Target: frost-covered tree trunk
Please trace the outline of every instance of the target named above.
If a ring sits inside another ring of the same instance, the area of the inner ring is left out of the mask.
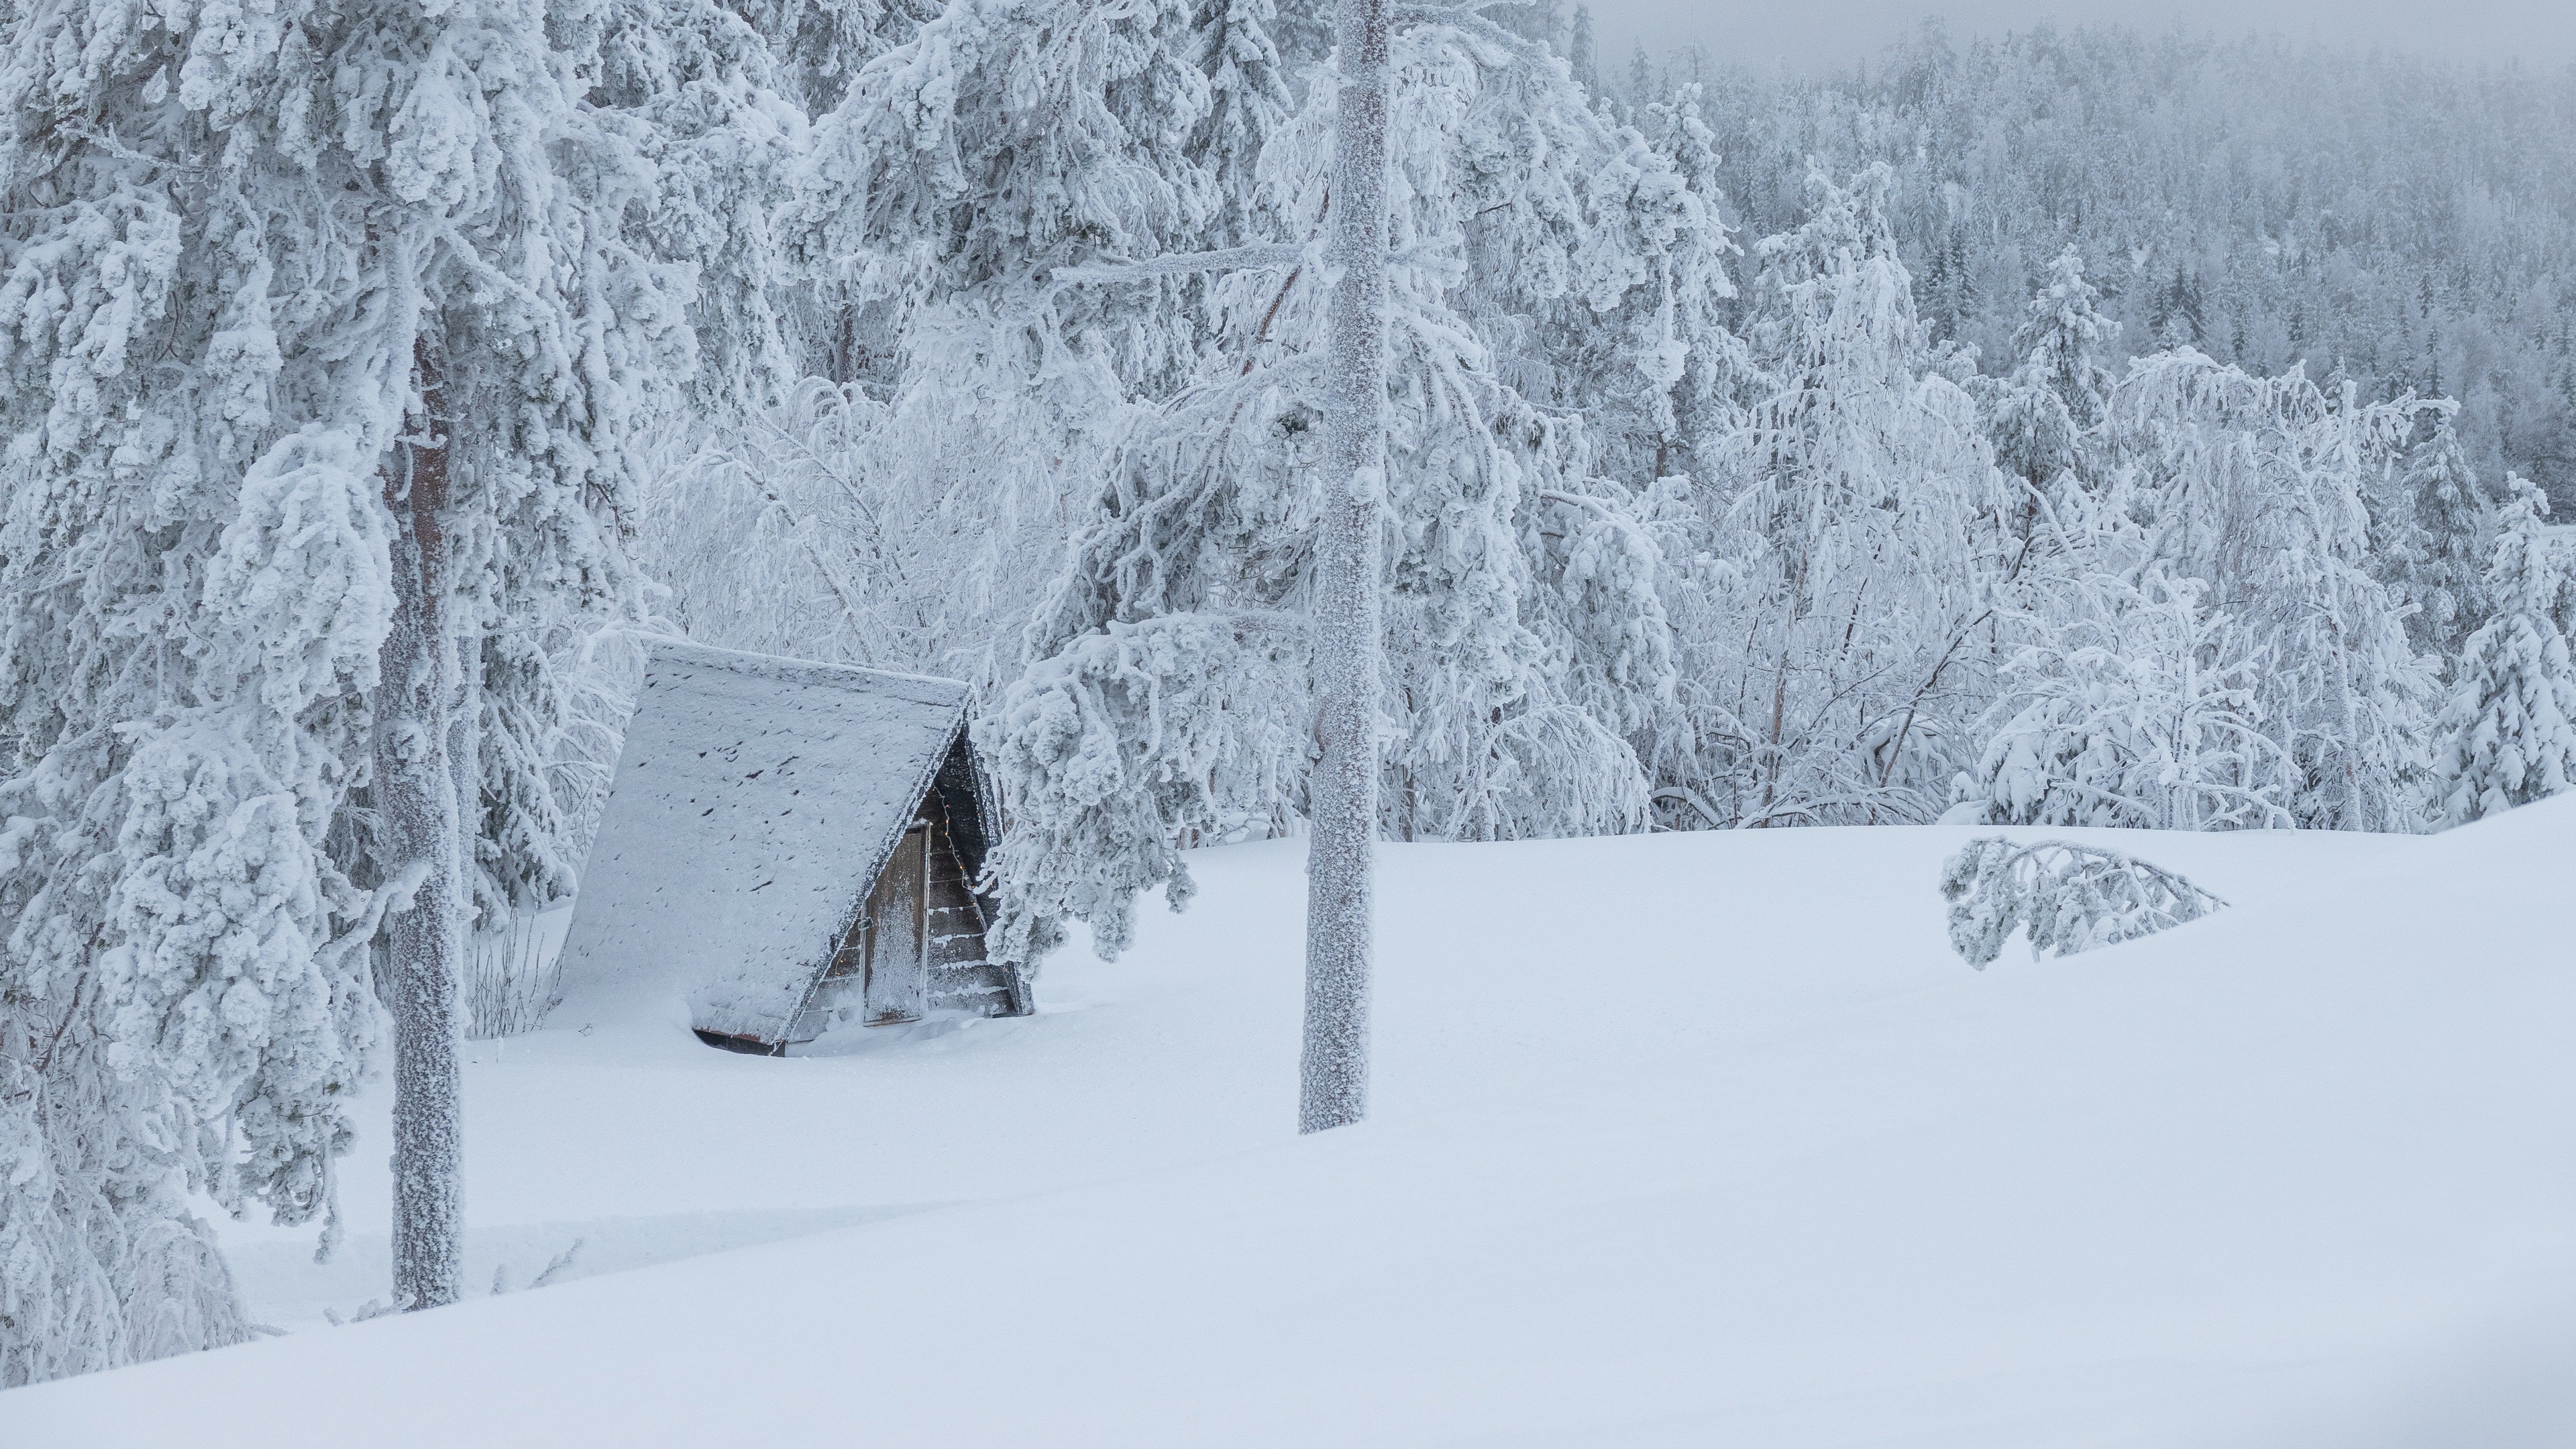
[[[461,849],[465,831],[453,761],[461,679],[452,605],[448,430],[437,348],[425,337],[414,348],[421,406],[414,433],[385,469],[386,503],[393,516],[394,618],[383,648],[376,707],[374,789],[387,865],[396,872],[418,871],[422,879],[410,907],[390,921],[391,972],[389,1009],[394,1034],[394,1303],[407,1310],[441,1306],[461,1297],[461,980],[466,931]]]
[[[1382,636],[1381,528],[1386,479],[1386,141],[1389,41],[1384,0],[1341,0],[1338,37],[1340,67],[1330,265],[1337,273],[1331,306],[1329,384],[1314,622],[1318,762],[1310,784],[1311,824],[1306,987],[1299,1121],[1301,1133],[1357,1122],[1366,1111],[1375,839],[1379,769],[1376,733]]]

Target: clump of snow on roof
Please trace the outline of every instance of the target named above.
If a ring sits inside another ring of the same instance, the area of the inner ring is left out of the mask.
[[[564,957],[565,1012],[606,1018],[683,995],[697,1028],[783,1040],[813,980],[857,915],[877,870],[964,724],[968,691],[961,682],[727,651],[674,642],[654,645],[581,889]]]

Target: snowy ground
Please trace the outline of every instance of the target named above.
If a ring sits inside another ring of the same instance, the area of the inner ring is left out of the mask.
[[[1293,1137],[1300,853],[1287,843],[1204,852],[1193,911],[1150,914],[1128,959],[1051,963],[1037,1018],[856,1034],[810,1059],[746,1059],[698,1047],[667,1002],[570,1001],[546,1034],[475,1046],[469,1126],[474,1273],[525,1279],[578,1237],[577,1282],[333,1330],[321,1318],[384,1291],[382,1233],[314,1268],[307,1234],[228,1228],[254,1309],[289,1334],[251,1346],[0,1395],[0,1444],[295,1446],[1025,1445],[1934,1446],[2475,1446],[2576,1443],[2562,1378],[2576,1346],[2576,889],[2576,799],[2429,840],[2313,835],[2116,837],[2238,903],[2217,918],[2075,960],[1969,970],[1947,952],[1934,878],[1965,829],[1826,830],[1387,850],[1375,1116],[1358,1129]],[[352,1222],[385,1221],[380,1170],[348,1168]]]

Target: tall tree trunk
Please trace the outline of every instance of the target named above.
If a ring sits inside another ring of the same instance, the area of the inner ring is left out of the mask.
[[[477,1030],[474,943],[483,919],[476,889],[477,871],[476,851],[480,835],[482,763],[479,753],[485,678],[483,653],[484,621],[469,612],[450,620],[458,670],[447,727],[448,766],[458,810],[459,894],[461,915],[459,968],[460,1030],[469,1034]]]
[[[427,869],[410,906],[389,924],[395,1093],[393,1108],[394,1303],[407,1311],[455,1302],[461,1295],[461,985],[464,914],[461,817],[449,750],[461,676],[453,622],[450,545],[446,530],[450,463],[441,363],[435,344],[424,337],[414,350],[421,409],[412,438],[397,445],[384,476],[386,502],[393,519],[394,622],[382,650],[376,712],[374,792],[389,870]]]
[[[1331,367],[1313,634],[1320,757],[1312,780],[1306,992],[1301,1070],[1300,1132],[1314,1132],[1358,1121],[1366,1111],[1373,925],[1373,872],[1379,784],[1378,725],[1382,640],[1382,513],[1386,492],[1386,279],[1385,176],[1389,51],[1385,0],[1341,0],[1337,40],[1340,67],[1330,263],[1340,271],[1331,300]]]

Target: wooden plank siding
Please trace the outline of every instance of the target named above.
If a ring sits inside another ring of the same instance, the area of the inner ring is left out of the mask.
[[[937,772],[908,823],[926,829],[927,849],[924,922],[927,1007],[933,1011],[960,1011],[989,1016],[1023,1015],[1034,1009],[1023,976],[987,960],[984,943],[992,903],[974,892],[994,825],[984,813],[984,786],[962,734]],[[819,1024],[841,1013],[862,1011],[870,948],[869,911],[878,892],[872,884],[870,897],[837,945],[801,1019]],[[907,831],[899,850],[920,848],[921,837]]]

